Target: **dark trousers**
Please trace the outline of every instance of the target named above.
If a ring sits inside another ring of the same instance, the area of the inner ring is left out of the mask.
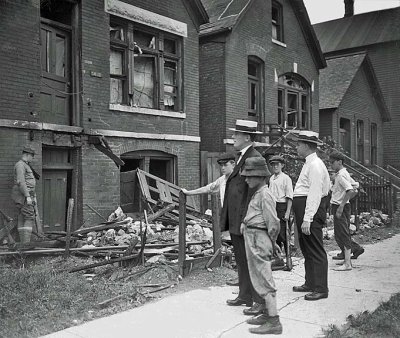
[[[262,304],[265,302],[263,298],[258,295],[253,286],[251,282],[249,272],[245,248],[244,237],[241,235],[237,235],[230,233],[231,238],[233,246],[233,249],[238,270],[239,284],[239,293],[238,297],[245,300],[251,300],[258,303]]]
[[[287,244],[286,225],[286,221],[282,219],[284,219],[287,207],[287,203],[283,203],[277,202],[276,205],[277,217],[279,218],[280,222],[280,231],[277,238],[276,243],[280,246],[278,247],[282,247],[282,243],[283,244],[285,251],[286,254],[287,252]]]
[[[323,198],[311,224],[310,230],[311,234],[307,235],[303,234],[301,230],[301,226],[303,222],[306,204],[306,196],[294,197],[293,208],[295,216],[298,233],[300,247],[305,260],[305,285],[317,292],[328,292],[328,266],[327,255],[323,246],[323,239],[322,228],[326,218],[326,212],[327,204],[325,198]]]
[[[334,217],[334,229],[335,239],[340,249],[343,251],[346,249],[351,249],[351,239],[349,225],[350,227],[350,205],[348,202],[344,207],[341,217],[339,219],[336,215],[337,210],[339,207],[339,205],[331,204],[331,211]]]

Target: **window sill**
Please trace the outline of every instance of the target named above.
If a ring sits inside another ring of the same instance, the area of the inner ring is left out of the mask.
[[[284,43],[278,40],[275,40],[273,37],[272,40],[273,43],[285,48],[288,46]]]
[[[140,114],[158,116],[159,116],[184,119],[186,118],[186,113],[180,112],[165,111],[161,110],[153,109],[146,108],[134,107],[118,104],[109,104],[109,109],[113,111],[117,111],[133,113]]]

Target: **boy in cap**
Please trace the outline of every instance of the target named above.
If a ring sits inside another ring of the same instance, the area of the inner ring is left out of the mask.
[[[249,203],[246,215],[240,229],[244,236],[246,253],[251,281],[256,291],[265,301],[265,308],[264,313],[256,317],[247,320],[247,323],[261,326],[249,329],[251,333],[264,334],[282,334],[282,329],[277,310],[276,289],[272,274],[271,261],[274,251],[276,239],[279,233],[280,224],[276,212],[275,200],[271,192],[266,184],[266,179],[270,174],[265,159],[262,157],[247,158],[241,173],[249,187],[254,192]]]
[[[217,162],[220,166],[222,175],[218,179],[211,183],[205,186],[201,187],[197,189],[191,190],[182,189],[182,192],[187,195],[210,194],[215,194],[219,193],[221,202],[221,206],[223,206],[225,192],[226,182],[229,176],[232,172],[235,166],[235,155],[232,153],[223,153],[217,160]]]
[[[29,243],[30,241],[32,231],[35,224],[35,220],[37,213],[37,202],[35,190],[36,184],[36,180],[40,177],[32,168],[30,165],[36,152],[31,147],[25,146],[22,151],[22,158],[14,165],[14,185],[12,189],[11,198],[16,204],[19,213],[17,221],[18,225],[18,230],[21,243]],[[40,233],[42,229],[38,229]]]
[[[269,188],[276,201],[276,207],[277,215],[280,221],[280,232],[277,238],[277,243],[281,248],[283,243],[286,254],[288,252],[286,230],[286,222],[289,220],[293,197],[293,186],[292,181],[289,176],[282,171],[285,162],[283,157],[278,155],[273,155],[269,160],[270,165],[273,173],[269,180]]]
[[[351,209],[349,200],[356,195],[355,186],[355,182],[343,165],[345,158],[339,151],[333,151],[329,156],[331,167],[335,172],[334,183],[332,187],[331,206],[331,211],[334,216],[334,227],[335,239],[338,245],[344,254],[344,262],[342,266],[334,270],[341,271],[347,271],[352,270],[351,255],[352,242],[350,234],[350,219]]]

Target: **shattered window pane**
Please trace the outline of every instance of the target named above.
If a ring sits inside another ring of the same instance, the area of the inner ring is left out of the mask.
[[[139,107],[154,108],[154,103],[155,99],[154,95],[155,69],[155,61],[154,57],[139,57],[141,56],[135,58],[134,69],[134,98],[133,96],[134,105]]]
[[[123,103],[123,80],[120,79],[110,78],[110,103],[115,104],[119,104]]]
[[[122,41],[125,41],[125,32],[123,27],[118,25],[112,24],[110,26],[110,39]]]
[[[177,73],[176,69],[177,65],[175,62],[171,61],[165,61],[164,64],[164,103],[165,109],[170,110],[174,110],[175,106],[176,86],[176,73]]]
[[[122,75],[123,73],[123,54],[125,54],[121,51],[110,50],[110,74],[115,75]]]
[[[55,47],[56,51],[56,58],[55,67],[56,65],[55,73],[60,76],[65,77],[65,37],[58,35],[56,35],[56,43]]]
[[[138,31],[134,31],[134,40],[139,47],[142,48],[148,48],[155,49],[156,47],[156,39],[155,35],[146,32]]]
[[[176,54],[176,42],[174,40],[166,39],[164,41],[164,51],[171,54]]]

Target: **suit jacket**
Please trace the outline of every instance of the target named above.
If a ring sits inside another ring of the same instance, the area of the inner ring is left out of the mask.
[[[235,167],[233,171],[227,180],[224,198],[224,202],[221,213],[220,225],[222,231],[229,230],[229,232],[236,235],[240,235],[240,225],[246,214],[249,201],[252,193],[249,189],[244,177],[239,174],[247,158],[252,157],[261,157],[261,154],[251,146],[245,153]]]

